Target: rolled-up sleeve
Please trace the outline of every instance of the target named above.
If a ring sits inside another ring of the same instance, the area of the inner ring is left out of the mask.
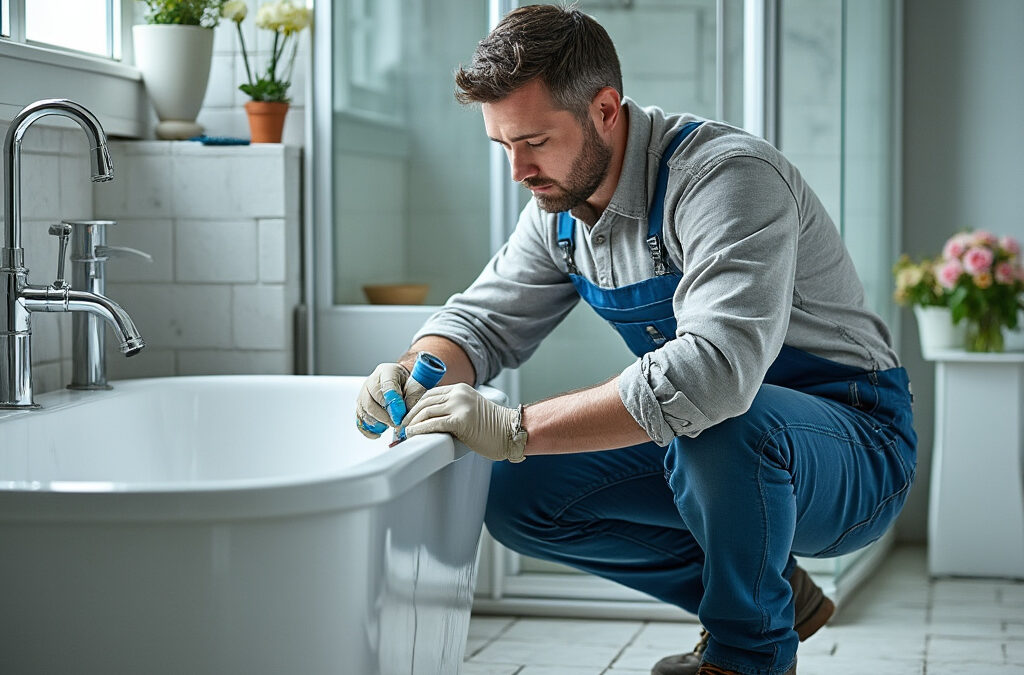
[[[638,359],[620,374],[619,393],[625,407],[655,442],[665,447],[677,436],[695,436],[711,426],[748,410],[767,370],[783,345],[792,305],[800,218],[797,202],[788,184],[771,163],[756,157],[738,156],[719,161],[699,174],[680,180],[666,207],[666,230],[671,222],[673,231],[664,233],[669,249],[681,252],[684,270],[673,299],[677,328],[676,339]]]
[[[434,314],[416,334],[413,341],[427,335],[438,335],[452,340],[465,351],[475,369],[477,384],[489,381],[505,367],[517,367],[533,354],[540,343],[567,315],[579,298],[565,270],[559,268],[550,252],[552,234],[547,232],[545,221],[550,219],[531,201],[523,211],[512,235],[467,290],[452,296],[441,310]]]

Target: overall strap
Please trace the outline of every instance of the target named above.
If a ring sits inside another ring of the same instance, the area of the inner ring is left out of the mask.
[[[558,227],[558,245],[560,249],[568,270],[569,274],[579,274],[579,270],[575,265],[573,256],[575,247],[574,240],[574,222],[570,212],[564,211],[559,213],[557,217]]]
[[[655,273],[658,276],[668,273],[667,262],[661,235],[663,229],[664,203],[667,192],[667,185],[670,171],[668,164],[669,159],[681,143],[704,122],[694,121],[684,125],[663,153],[659,168],[657,187],[648,217],[649,222],[647,241],[654,265]]]
[[[647,242],[654,262],[655,274],[660,277],[668,272],[665,253],[661,238],[663,223],[664,203],[669,175],[668,160],[682,142],[704,122],[694,121],[685,124],[670,143],[663,154],[659,169],[657,187],[648,220],[649,224]],[[566,211],[558,214],[557,219],[558,229],[557,234],[559,247],[570,274],[580,274],[574,262],[575,243],[574,239],[575,223],[570,213]]]

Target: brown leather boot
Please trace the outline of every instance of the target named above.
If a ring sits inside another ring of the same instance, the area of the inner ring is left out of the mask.
[[[709,663],[703,663],[696,672],[696,675],[742,675],[742,674],[732,671],[724,669]],[[796,667],[794,662],[793,667],[786,671],[785,675],[796,675]]]
[[[824,625],[835,611],[834,604],[813,581],[803,569],[797,566],[789,580],[793,590],[795,606],[795,628],[801,641],[806,640]],[[652,669],[652,675],[697,675],[703,654],[707,647],[710,634],[702,627],[700,633],[700,638],[693,651],[688,653],[672,655],[661,659]]]

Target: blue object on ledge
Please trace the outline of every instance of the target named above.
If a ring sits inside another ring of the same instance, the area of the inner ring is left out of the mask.
[[[250,140],[245,138],[227,137],[213,137],[204,135],[200,135],[189,138],[188,140],[200,142],[205,145],[250,145]]]

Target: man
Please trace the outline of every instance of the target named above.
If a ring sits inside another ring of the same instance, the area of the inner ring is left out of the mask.
[[[793,555],[835,556],[860,548],[880,537],[900,511],[916,468],[908,381],[882,320],[864,308],[862,287],[833,222],[796,169],[770,144],[723,124],[642,107],[623,97],[618,57],[604,28],[577,10],[533,5],[512,11],[478,46],[470,66],[456,72],[459,102],[480,103],[487,135],[507,151],[513,177],[534,193],[509,240],[472,285],[428,321],[398,364],[381,364],[366,381],[357,406],[357,423],[369,437],[401,423],[409,436],[447,431],[495,462],[485,523],[493,536],[514,550],[604,576],[697,614],[706,630],[695,652],[663,658],[651,671],[660,674],[795,673],[798,641],[821,628],[834,606],[796,565]],[[632,365],[600,385],[511,409],[487,401],[471,387],[523,362],[581,297],[613,325],[638,357]],[[432,351],[449,365],[444,385],[425,393],[407,375],[419,350]],[[386,391],[401,393],[409,410],[384,411]]]

